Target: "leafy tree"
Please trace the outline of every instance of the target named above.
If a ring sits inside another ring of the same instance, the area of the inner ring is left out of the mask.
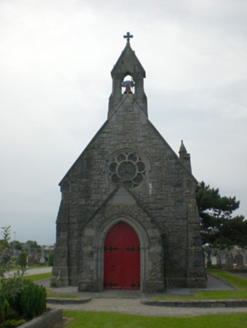
[[[0,291],[4,298],[8,296],[12,298],[15,298],[17,294],[22,288],[22,278],[25,272],[25,270],[24,269],[18,270],[17,271],[13,273],[12,277],[7,278],[5,274],[11,270],[11,261],[6,261],[6,253],[9,251],[10,247],[9,243],[10,239],[10,232],[11,228],[12,227],[8,226],[2,228],[2,233],[3,239],[0,240],[0,274],[1,282]]]
[[[0,241],[0,278],[3,278],[6,271],[7,272],[9,269],[9,265],[8,261],[9,259],[8,254],[10,237],[10,231],[11,227],[9,226],[5,226],[7,227],[2,227],[2,238]]]
[[[41,247],[42,246],[38,245],[36,241],[28,240],[26,243],[26,244],[30,250],[41,250]]]
[[[11,241],[10,243],[10,247],[13,249],[18,250],[22,250],[22,246],[20,242],[17,240],[15,241]]]
[[[18,258],[19,265],[23,268],[25,268],[27,264],[27,256],[25,252],[21,252],[19,255],[19,260]]]
[[[232,212],[239,208],[240,201],[237,201],[235,196],[233,197],[220,196],[219,189],[211,188],[202,181],[197,187],[196,199],[200,215],[202,221],[201,228],[203,243],[208,243],[214,246],[223,248],[235,245],[243,246],[247,246],[247,221],[245,221],[243,216],[232,217]]]

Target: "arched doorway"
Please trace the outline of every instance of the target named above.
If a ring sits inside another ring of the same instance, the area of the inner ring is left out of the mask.
[[[108,233],[105,239],[104,248],[104,289],[140,289],[140,243],[139,238],[137,234],[132,227],[124,222],[120,222],[112,227]]]

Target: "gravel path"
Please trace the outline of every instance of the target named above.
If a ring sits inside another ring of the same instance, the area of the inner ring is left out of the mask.
[[[160,316],[169,317],[192,316],[214,314],[226,314],[247,313],[247,308],[183,308],[169,307],[149,306],[141,304],[141,299],[111,299],[92,299],[90,302],[78,305],[53,305],[48,307],[55,308],[63,308],[63,310],[80,311],[108,312],[113,312],[131,314],[149,316]]]

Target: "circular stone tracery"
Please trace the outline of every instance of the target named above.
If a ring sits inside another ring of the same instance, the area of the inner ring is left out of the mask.
[[[111,158],[110,163],[108,167],[108,172],[110,180],[115,184],[123,183],[127,188],[135,188],[143,182],[146,171],[146,168],[144,163],[140,156],[135,153],[131,152],[121,152]]]

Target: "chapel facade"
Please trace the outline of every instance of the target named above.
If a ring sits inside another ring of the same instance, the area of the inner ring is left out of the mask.
[[[78,286],[78,291],[101,291],[105,289],[139,289],[144,292],[162,292],[168,286],[187,287],[206,287],[204,259],[200,234],[200,224],[195,195],[197,181],[191,173],[190,157],[182,142],[178,157],[148,118],[147,99],[144,90],[145,71],[130,45],[131,34],[126,33],[127,43],[112,71],[112,92],[109,99],[108,118],[70,169],[60,183],[62,198],[57,218],[57,230],[53,272],[51,280],[51,286]]]

